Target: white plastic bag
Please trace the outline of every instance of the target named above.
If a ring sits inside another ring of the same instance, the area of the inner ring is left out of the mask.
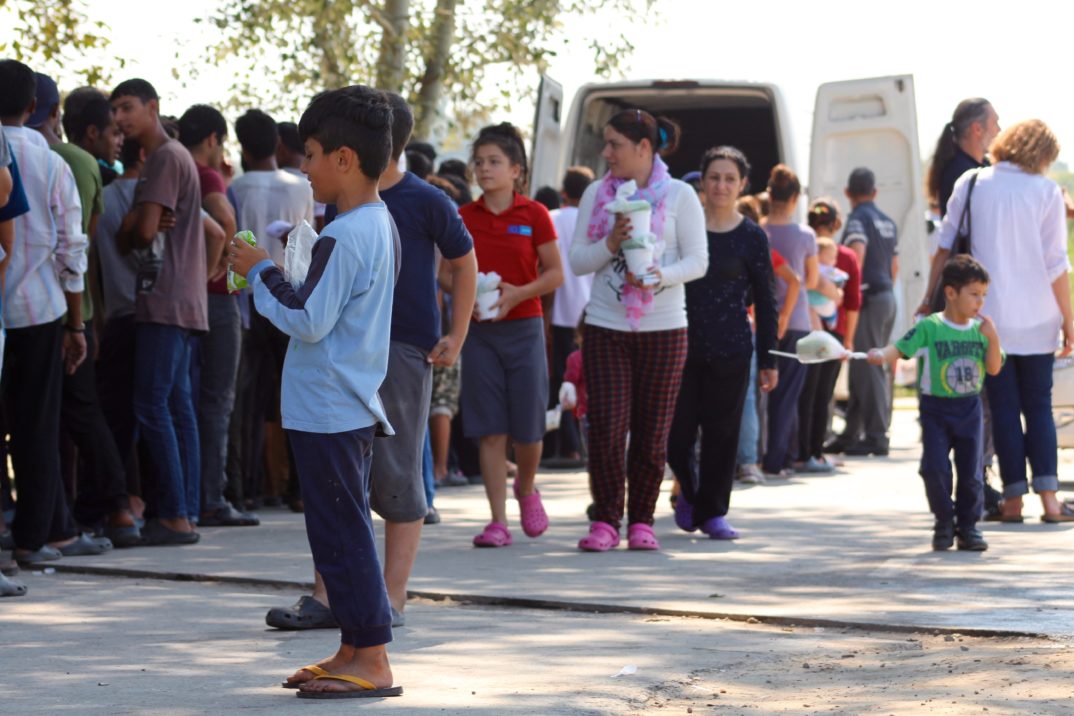
[[[318,238],[316,231],[304,219],[288,235],[285,251],[284,270],[285,278],[296,290],[305,282],[310,266],[312,258],[312,248]]]
[[[558,397],[559,403],[563,410],[573,410],[577,405],[577,388],[573,383],[566,381],[561,384],[561,386]]]
[[[479,321],[491,320],[498,316],[499,310],[491,308],[499,300],[501,294],[499,287],[502,279],[498,273],[494,272],[485,273],[479,272],[477,279],[477,293],[476,297],[477,317]]]
[[[559,406],[546,411],[546,432],[551,432],[560,428],[562,415],[562,408]]]
[[[770,350],[770,354],[797,359],[801,364],[812,364],[835,360],[851,359],[856,360],[863,360],[867,358],[867,353],[850,352],[832,335],[824,331],[814,331],[797,341],[795,354],[780,351]]]

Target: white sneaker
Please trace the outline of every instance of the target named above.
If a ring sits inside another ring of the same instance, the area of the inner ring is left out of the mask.
[[[739,465],[736,472],[736,479],[744,484],[757,484],[762,485],[766,483],[765,477],[757,465]]]

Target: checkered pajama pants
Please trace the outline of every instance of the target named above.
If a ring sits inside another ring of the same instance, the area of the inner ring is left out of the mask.
[[[642,523],[651,525],[666,463],[666,446],[687,354],[687,329],[647,332],[617,331],[586,325],[584,336],[584,368],[588,398],[588,439],[590,488],[595,507],[595,519],[619,527],[627,500],[629,507],[628,524]],[[627,450],[628,433],[630,437],[629,454]]]

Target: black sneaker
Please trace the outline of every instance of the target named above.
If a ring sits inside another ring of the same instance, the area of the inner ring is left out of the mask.
[[[889,447],[886,445],[882,445],[864,441],[860,443],[846,447],[842,452],[848,456],[870,456],[885,457],[889,455]]]
[[[225,527],[258,526],[260,522],[258,516],[252,513],[239,511],[230,504],[211,512],[203,513],[198,522],[199,527]]]
[[[955,527],[953,522],[942,522],[937,520],[935,524],[932,545],[933,550],[938,551],[944,551],[949,549],[954,545],[955,539]]]
[[[984,539],[980,531],[974,527],[958,529],[957,534],[957,549],[961,551],[971,551],[982,552],[988,550],[988,544]]]
[[[836,437],[823,446],[823,452],[826,454],[841,454],[850,446],[850,442],[841,437]]]

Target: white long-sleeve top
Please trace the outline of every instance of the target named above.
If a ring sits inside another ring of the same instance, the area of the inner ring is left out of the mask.
[[[656,289],[651,310],[641,318],[639,332],[645,332],[687,328],[684,284],[704,276],[708,267],[708,249],[704,213],[695,191],[687,183],[672,179],[666,200],[663,233],[665,249],[660,261],[661,283]],[[619,298],[626,280],[626,265],[621,253],[614,255],[608,250],[606,240],[592,241],[586,235],[600,182],[595,182],[587,188],[580,203],[577,222],[569,254],[570,267],[576,275],[595,274],[586,315],[586,324],[613,330],[630,331],[625,308]]]
[[[1012,163],[1002,162],[981,170],[970,200],[971,226],[971,253],[989,272],[991,280],[983,312],[994,320],[1003,349],[1009,354],[1030,355],[1050,353],[1057,349],[1062,317],[1052,289],[1052,282],[1070,271],[1071,267],[1066,251],[1067,231],[1064,203],[1060,189],[1055,182],[1041,175],[1028,173]],[[967,172],[956,183],[940,233],[939,248],[950,250],[954,243],[966,201],[971,172]]]
[[[15,234],[11,262],[8,267],[3,302],[4,326],[14,329],[46,324],[59,319],[67,311],[65,293],[82,293],[87,263],[88,238],[82,230],[82,208],[73,175],[67,163],[52,150],[36,130],[19,127],[5,127],[4,131],[16,160],[31,211],[15,219]]]

